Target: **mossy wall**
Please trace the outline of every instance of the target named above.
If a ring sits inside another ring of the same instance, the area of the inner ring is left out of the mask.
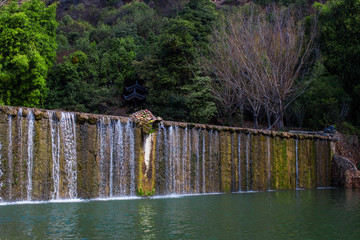
[[[79,113],[73,113],[75,121],[76,156],[76,198],[88,198],[127,196],[131,195],[178,194],[220,192],[253,191],[304,188],[329,187],[331,182],[331,151],[330,144],[332,140],[328,137],[215,126],[164,121],[154,126],[157,130],[152,134],[150,147],[145,148],[145,143],[148,136],[126,118]],[[0,201],[41,200],[70,198],[70,187],[64,141],[59,129],[59,192],[56,197],[54,150],[54,143],[50,121],[60,122],[62,116],[62,112],[10,107],[0,107]],[[32,153],[29,152],[29,122],[27,118],[31,111],[35,117]],[[33,155],[32,170],[29,173],[29,154]],[[145,154],[148,154],[148,162],[145,162]],[[129,130],[133,136],[129,138]],[[32,187],[29,191],[29,181]]]

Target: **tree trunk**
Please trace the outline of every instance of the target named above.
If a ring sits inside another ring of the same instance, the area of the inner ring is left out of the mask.
[[[258,127],[258,114],[256,113],[254,113],[254,128],[257,129]]]

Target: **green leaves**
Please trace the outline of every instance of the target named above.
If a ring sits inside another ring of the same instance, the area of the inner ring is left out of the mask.
[[[37,107],[42,105],[47,93],[46,83],[45,79],[49,68],[52,64],[55,54],[56,47],[55,36],[55,29],[57,25],[55,18],[56,5],[52,5],[47,8],[41,0],[31,0],[25,2],[19,7],[15,2],[3,8],[0,14],[0,65],[2,66],[0,76],[0,99],[1,104],[14,105],[19,105],[31,107]]]
[[[360,0],[333,0],[323,4],[316,4],[315,6],[319,14],[319,26],[320,34],[319,43],[321,52],[323,56],[325,66],[328,72],[333,75],[338,77],[343,88],[352,98],[352,105],[350,118],[358,124],[360,123],[360,103],[359,99],[360,95],[356,92],[356,88],[360,83]]]

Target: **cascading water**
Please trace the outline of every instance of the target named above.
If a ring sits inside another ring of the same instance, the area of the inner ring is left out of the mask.
[[[265,138],[267,139],[267,159],[268,175],[268,190],[271,190],[271,160],[270,143],[270,137]]]
[[[105,168],[106,168],[105,164],[106,160],[105,162],[106,147],[110,145],[106,142],[107,138],[107,126],[104,122],[105,120],[104,118],[100,118],[98,122],[98,132],[99,146],[100,166],[100,184],[99,188],[100,188],[99,196],[101,197],[105,197],[106,195],[105,191],[106,189],[106,172]]]
[[[112,180],[113,178],[113,188],[115,188],[109,192],[116,194],[115,195],[115,196],[124,195],[126,195],[126,182],[125,180],[127,179],[126,175],[124,159],[124,155],[123,134],[123,126],[119,120],[115,122],[114,137],[114,164],[112,173],[113,175]]]
[[[19,108],[17,116],[18,136],[18,146],[19,152],[18,156],[20,164],[20,169],[19,167],[20,173],[24,172],[23,171],[23,151],[22,147],[23,137],[23,133],[22,118],[23,112],[22,108]],[[20,198],[23,199],[23,189],[21,186],[20,194]],[[23,183],[23,174],[21,174],[20,175],[20,182]]]
[[[205,130],[203,130],[202,133],[203,138],[202,139],[202,192],[205,193],[206,191],[206,178],[205,174],[206,170],[205,165],[206,167],[205,163],[206,159],[205,155],[206,157],[206,151],[205,134]]]
[[[299,187],[299,176],[298,161],[298,140],[296,137],[295,142],[295,155],[296,171],[296,189],[300,188]]]
[[[27,116],[28,130],[28,136],[27,145],[28,143],[27,150],[27,177],[28,181],[27,184],[27,200],[30,201],[32,197],[32,183],[33,163],[34,158],[33,160],[34,140],[34,136],[35,118],[33,112],[30,110]]]
[[[248,133],[246,140],[246,178],[247,190],[248,192],[251,188],[251,186],[249,186],[250,164],[250,145],[251,137],[251,133]]]
[[[241,185],[242,181],[241,170],[241,135],[239,132],[238,137],[238,150],[237,148],[238,152],[238,179],[239,191],[243,190],[242,189]]]
[[[194,136],[195,134],[195,145],[196,151],[195,149],[196,157],[196,187],[195,192],[198,193],[200,192],[200,131],[196,130]]]
[[[181,193],[187,193],[188,191],[187,186],[188,188],[187,167],[187,162],[188,144],[188,136],[187,134],[188,130],[189,129],[185,128],[183,136],[182,156],[182,165],[180,169],[181,169],[182,175],[183,188],[181,189]]]
[[[11,201],[12,197],[12,191],[13,173],[13,155],[12,136],[12,121],[13,117],[10,115],[8,115],[8,127],[9,125],[8,132],[8,143],[9,141],[8,150],[8,164],[9,174],[8,178],[9,194],[9,198]]]
[[[68,196],[71,200],[77,198],[77,169],[76,146],[76,138],[75,121],[75,117],[74,113],[68,113],[62,112],[61,115],[60,127],[62,136],[63,145],[65,161],[65,166],[66,176],[68,191]]]
[[[55,112],[48,112],[49,121],[50,125],[51,133],[52,158],[52,176],[54,189],[52,195],[52,199],[60,199],[60,125],[56,115]]]
[[[117,117],[110,117],[28,109],[24,110],[20,108],[17,113],[1,111],[2,117],[0,132],[0,194],[2,201],[27,200],[64,199],[135,196],[136,192],[162,194],[178,194],[207,193],[238,190],[243,191],[292,188],[319,186],[328,186],[330,169],[322,170],[327,167],[328,156],[326,139],[302,141],[294,135],[287,136],[252,131],[222,127],[162,122],[156,132],[148,135],[140,131],[133,121]],[[310,169],[315,175],[316,182],[303,176],[304,156],[308,151],[315,159]],[[309,148],[299,154],[298,146]],[[295,142],[295,153],[283,158],[288,152],[293,152]],[[290,176],[296,175],[296,183]],[[291,168],[284,167],[291,162]]]
[[[125,158],[128,162],[129,164],[130,178],[130,195],[133,196],[135,195],[135,177],[136,179],[135,172],[135,131],[133,122],[129,119],[126,124],[125,129],[125,136],[126,150],[127,148],[126,154],[126,158]]]
[[[133,122],[129,120],[124,124],[119,120],[110,120],[110,118],[100,118],[97,125],[98,130],[100,165],[100,186],[99,197],[106,197],[131,196],[135,196],[135,139]]]
[[[3,174],[2,167],[2,155],[1,153],[2,149],[2,145],[0,141],[0,189],[4,188],[3,187],[3,182],[1,180],[3,176],[4,172]],[[0,200],[2,200],[1,196],[0,195]]]

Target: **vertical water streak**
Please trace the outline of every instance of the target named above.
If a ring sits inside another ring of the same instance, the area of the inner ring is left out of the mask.
[[[12,194],[13,170],[13,155],[12,136],[12,121],[13,117],[10,115],[8,115],[8,154],[8,164],[9,174],[8,178],[9,194],[9,200],[13,199],[12,198]]]
[[[295,142],[295,155],[296,171],[296,189],[300,188],[299,187],[299,179],[298,164],[298,140],[296,137]]]
[[[192,147],[191,132],[190,130],[186,133],[188,133],[188,149],[187,166],[187,193],[191,193],[191,159],[192,153],[191,155]]]
[[[104,164],[104,157],[105,159],[104,152],[104,146],[106,145],[104,142],[104,128],[102,118],[98,119],[98,131],[99,147],[100,165],[100,176],[99,191],[99,195],[100,197],[104,197],[105,193],[104,190],[105,186]]]
[[[212,171],[212,142],[213,134],[213,130],[211,129],[208,135],[208,150],[209,148],[208,156],[209,154],[208,163],[208,190],[206,191],[211,192],[212,190],[212,185],[211,187],[212,180],[211,182],[212,174],[213,174]]]
[[[63,140],[64,146],[65,166],[65,170],[67,179],[68,189],[68,195],[70,199],[77,198],[77,169],[76,146],[76,138],[75,121],[75,117],[74,113],[69,113],[61,112],[61,119],[60,124]]]
[[[124,163],[124,146],[125,146],[123,138],[123,126],[120,120],[117,120],[115,125],[114,128],[114,147],[113,152],[114,150],[114,167],[113,165],[114,171],[113,181],[114,187],[114,194],[117,195],[125,195],[126,193],[126,171]]]
[[[161,174],[160,168],[160,164],[162,164],[163,159],[161,155],[162,149],[163,149],[162,145],[163,143],[162,139],[163,133],[163,125],[161,122],[158,127],[155,145],[156,143],[155,150],[155,175],[156,175],[155,180],[155,185],[156,189],[155,189],[157,193],[160,193],[160,187],[161,183],[160,178],[157,174]]]
[[[163,126],[162,125],[164,134],[163,138],[164,140],[164,152],[165,170],[165,192],[167,193],[170,191],[171,183],[169,180],[170,178],[170,149],[171,151],[169,138],[171,129],[171,127],[168,129]]]
[[[202,148],[203,146],[202,153],[202,192],[205,193],[206,191],[206,186],[205,169],[205,158],[206,152],[205,135],[205,128],[202,132],[203,139],[202,140]]]
[[[185,128],[183,136],[182,162],[181,170],[182,176],[182,186],[181,193],[186,193],[187,191],[187,154],[188,140],[187,142],[188,133],[187,135],[188,130],[189,129]]]
[[[28,139],[27,144],[28,142],[27,155],[28,156],[27,163],[27,175],[28,179],[27,188],[27,200],[29,201],[31,200],[32,188],[32,182],[33,162],[33,157],[34,137],[34,132],[35,118],[32,111],[31,109],[27,117],[28,129]]]
[[[174,158],[174,167],[175,165],[174,172],[174,176],[173,178],[175,191],[177,194],[181,193],[182,184],[181,179],[181,132],[179,127],[177,125],[175,128],[174,141],[174,145],[171,145],[174,147],[175,145],[175,154],[173,160]]]
[[[2,149],[2,145],[0,141],[0,180],[1,180],[3,175],[2,166],[2,151],[1,153]],[[1,190],[3,186],[3,182],[0,181],[0,190]],[[0,196],[0,200],[2,200],[1,195]]]
[[[239,133],[238,136],[238,179],[239,191],[241,191],[242,190],[241,185],[242,180],[241,177],[241,133]]]
[[[20,175],[20,184],[23,185],[23,158],[22,153],[23,155],[22,143],[23,139],[23,135],[22,130],[23,132],[22,121],[22,117],[23,109],[21,108],[19,108],[17,117],[18,121],[17,123],[18,129],[18,148],[20,152],[19,153],[19,159],[20,169],[19,167]],[[20,187],[20,198],[23,199],[23,187]]]
[[[195,138],[196,156],[196,193],[199,193],[200,191],[200,134],[199,130],[195,130],[196,132]]]
[[[271,190],[271,154],[270,150],[271,152],[270,145],[270,138],[271,137],[267,136],[267,157],[268,173],[268,190]]]
[[[215,131],[213,143],[214,143],[213,151],[215,155],[215,158],[213,158],[212,165],[213,172],[212,177],[213,187],[214,185],[213,193],[214,191],[218,191],[220,190],[219,185],[220,187],[220,179],[218,174],[219,164],[218,166],[220,154],[219,152],[220,150],[219,142],[220,140],[219,135],[219,131]]]
[[[114,168],[113,164],[114,148],[114,132],[115,130],[113,125],[113,121],[111,121],[109,122],[108,131],[109,139],[110,157],[110,164],[109,169],[110,167],[109,174],[109,196],[112,197],[113,195],[114,190],[113,185],[113,181],[114,173],[113,168]]]
[[[54,190],[52,195],[52,199],[59,199],[60,197],[60,127],[59,122],[55,114],[55,112],[51,112],[49,111],[48,113],[50,125],[51,133],[52,158],[52,175],[54,187]]]
[[[126,134],[127,150],[128,153],[126,158],[129,163],[130,177],[130,195],[133,196],[135,195],[135,131],[134,127],[133,122],[129,119],[126,124],[125,130]]]
[[[247,191],[249,191],[249,176],[250,154],[250,147],[251,133],[248,133],[246,140],[246,181]]]

